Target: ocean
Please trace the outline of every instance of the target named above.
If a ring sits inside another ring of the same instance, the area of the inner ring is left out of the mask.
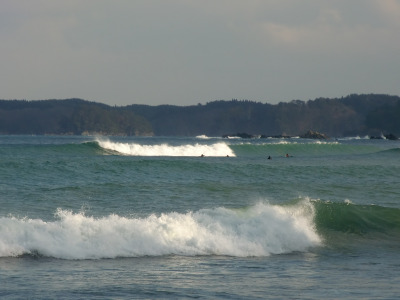
[[[378,140],[356,137],[322,141],[297,138],[283,139],[226,139],[203,136],[187,138],[169,137],[24,136],[0,136],[0,299],[331,299],[398,299],[400,292],[400,141]]]

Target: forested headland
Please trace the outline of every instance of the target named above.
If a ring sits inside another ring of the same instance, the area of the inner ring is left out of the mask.
[[[144,105],[112,106],[80,99],[48,100],[0,100],[0,134],[31,134],[78,135],[89,134],[143,136],[195,136],[200,135],[219,136],[241,132],[253,135],[274,136],[295,136],[303,134],[309,130],[321,132],[332,137],[363,135],[378,136],[386,134],[400,135],[400,97],[380,94],[354,94],[341,98],[319,98],[307,101],[294,100],[290,102],[283,102],[274,105],[246,100],[219,100],[197,105],[187,106],[162,105],[156,106]]]

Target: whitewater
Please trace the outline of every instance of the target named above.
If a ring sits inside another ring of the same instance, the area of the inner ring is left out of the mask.
[[[285,139],[226,139],[200,135],[196,137],[104,137],[62,136],[0,136],[0,298],[5,299],[178,299],[195,298],[230,299],[398,299],[400,278],[400,141],[371,140],[367,137],[340,138],[321,141],[297,138]]]
[[[109,150],[122,154],[134,156],[176,156],[180,157],[189,156],[212,156],[216,157],[223,156],[235,156],[234,152],[229,147],[226,143],[215,143],[210,145],[195,143],[197,144],[171,145],[165,143],[158,145],[145,145],[137,143],[123,143],[115,142],[105,139],[97,139],[98,144],[103,148]]]
[[[56,214],[59,220],[52,222],[45,222],[39,219],[0,218],[0,235],[2,239],[0,250],[0,256],[15,256],[32,253],[64,259],[86,259],[128,257],[151,255],[219,255],[242,256],[266,256],[271,254],[288,253],[295,251],[302,251],[308,247],[320,244],[320,239],[312,225],[312,214],[304,215],[300,213],[293,214],[292,210],[260,204],[245,211],[238,212],[220,208],[211,211],[207,210],[184,214],[172,213],[157,215],[151,215],[145,218],[128,218],[115,215],[99,218],[89,217],[82,213],[74,213],[59,209]]]

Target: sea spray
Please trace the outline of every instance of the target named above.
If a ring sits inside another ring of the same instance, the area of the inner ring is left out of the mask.
[[[244,257],[249,256],[267,256],[273,254],[289,253],[295,251],[305,251],[310,247],[318,245],[322,242],[313,225],[313,209],[303,203],[292,206],[278,206],[261,203],[245,209],[229,209],[222,207],[211,209],[204,209],[183,214],[174,212],[157,215],[153,214],[143,218],[129,218],[113,214],[105,217],[97,218],[80,213],[59,209],[56,214],[57,219],[52,222],[45,222],[39,219],[7,217],[0,218],[0,257],[36,253],[40,255],[66,259],[89,259],[167,255],[172,254],[189,256],[196,255],[224,255]]]

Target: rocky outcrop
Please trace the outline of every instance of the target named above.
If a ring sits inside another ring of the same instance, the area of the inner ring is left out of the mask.
[[[389,133],[391,134],[388,134],[384,135],[386,139],[391,140],[398,140],[398,137],[396,135]]]
[[[381,134],[380,136],[371,136],[370,139],[381,139],[394,140],[398,140],[399,138],[395,135],[391,133],[389,134],[383,134],[385,135]]]
[[[306,134],[300,135],[301,138],[314,139],[326,139],[328,138],[325,134],[314,131],[310,130],[305,133]]]

